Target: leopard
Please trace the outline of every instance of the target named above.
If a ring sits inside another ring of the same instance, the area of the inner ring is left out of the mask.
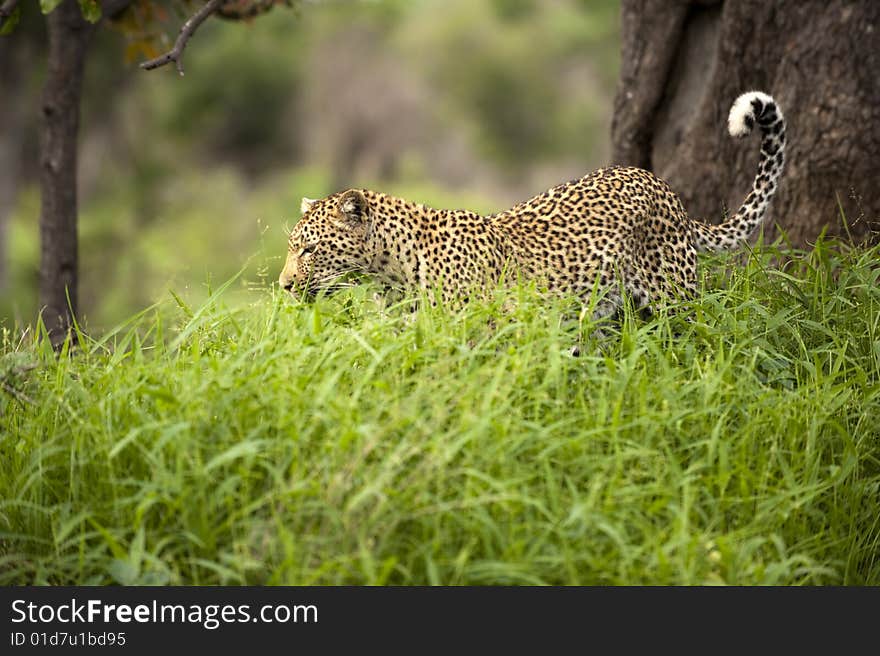
[[[347,189],[320,199],[302,198],[301,218],[289,233],[287,256],[278,280],[280,287],[298,299],[312,299],[320,293],[329,294],[369,277],[387,289],[430,291],[443,302],[467,301],[507,279],[536,279],[551,292],[573,295],[589,306],[595,320],[618,313],[626,301],[649,311],[695,297],[697,290],[697,253],[734,250],[745,245],[763,222],[780,180],[785,162],[786,122],[775,98],[759,90],[739,94],[730,108],[727,125],[731,137],[746,138],[757,124],[761,133],[760,156],[752,187],[734,215],[715,224],[690,217],[670,184],[646,169],[624,166],[601,167],[579,179],[563,183],[497,214],[482,214],[464,209],[440,209],[368,189]]]

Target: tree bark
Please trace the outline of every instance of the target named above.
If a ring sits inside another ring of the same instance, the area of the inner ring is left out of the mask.
[[[777,236],[776,223],[795,245],[807,245],[825,228],[829,234],[877,241],[880,228],[880,196],[876,183],[880,175],[880,3],[873,0],[774,0],[622,0],[622,65],[612,128],[613,156],[617,163],[646,167],[671,183],[691,215],[715,223],[721,221],[723,205],[734,211],[740,205],[755,174],[759,146],[731,139],[726,133],[726,116],[732,102],[741,92],[757,89],[775,96],[788,122],[787,165],[764,231],[767,240]]]
[[[82,18],[77,0],[64,0],[46,17],[49,43],[47,74],[42,101],[41,183],[42,201],[40,220],[41,253],[40,268],[40,302],[43,320],[55,347],[62,343],[72,327],[77,307],[78,246],[77,235],[77,146],[80,105],[85,59],[90,39],[96,27]]]

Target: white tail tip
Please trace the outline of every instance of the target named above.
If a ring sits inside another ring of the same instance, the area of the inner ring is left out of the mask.
[[[770,104],[776,105],[772,97],[765,93],[757,91],[751,91],[742,94],[736,99],[731,108],[728,119],[728,127],[730,135],[734,137],[743,137],[749,134],[757,119],[754,108],[752,104],[753,100],[760,100],[763,106]]]

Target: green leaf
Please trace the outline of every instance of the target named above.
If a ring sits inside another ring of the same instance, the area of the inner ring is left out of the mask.
[[[5,35],[11,33],[19,22],[21,13],[21,6],[16,6],[12,12],[0,27],[0,35]]]
[[[40,7],[43,14],[47,14],[52,11],[60,4],[61,0],[40,0]]]
[[[79,0],[80,9],[83,16],[89,23],[96,23],[100,20],[102,15],[101,8],[97,1],[98,0]]]

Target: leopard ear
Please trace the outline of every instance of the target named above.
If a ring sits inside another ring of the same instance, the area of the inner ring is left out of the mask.
[[[307,213],[310,208],[316,201],[315,199],[310,199],[306,197],[302,197],[301,204],[300,208],[301,214]]]
[[[367,201],[362,191],[358,190],[349,190],[340,195],[337,206],[339,219],[349,227],[356,227],[365,225],[367,217]]]

